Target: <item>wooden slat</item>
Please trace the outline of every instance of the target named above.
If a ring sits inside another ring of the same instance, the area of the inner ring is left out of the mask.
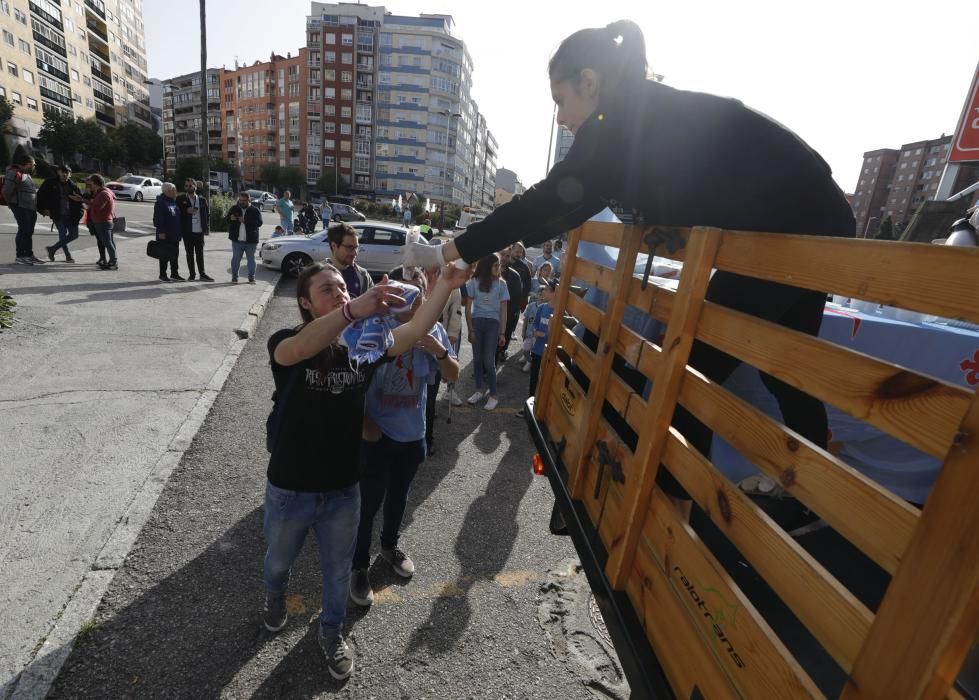
[[[668,327],[660,363],[662,370],[654,383],[643,421],[636,450],[637,457],[646,467],[639,479],[626,483],[627,495],[624,516],[629,525],[620,543],[609,551],[606,571],[613,588],[621,590],[625,584],[638,541],[650,494],[654,485],[660,458],[665,443],[666,431],[671,419],[693,339],[720,236],[718,229],[698,229],[691,237],[687,247],[688,258],[679,284],[674,312]]]
[[[569,314],[581,323],[589,330],[597,336],[599,336],[603,321],[603,312],[593,305],[574,295],[569,296],[567,309]]]
[[[672,288],[659,284],[651,277],[646,288],[642,290],[642,279],[633,278],[630,282],[628,294],[628,303],[645,312],[649,315],[665,323],[668,321],[673,307],[673,303],[676,293]]]
[[[651,493],[650,513],[644,524],[642,538],[667,576],[701,633],[717,646],[719,661],[739,692],[746,698],[780,698],[821,697],[821,693],[724,569],[702,543],[689,525],[681,519],[670,501],[658,488]]]
[[[872,613],[817,562],[791,537],[779,528],[770,517],[724,477],[677,432],[671,428],[663,458],[664,463],[712,521],[728,538],[846,672],[852,668],[872,621]]]
[[[979,621],[979,516],[976,500],[979,485],[979,394],[961,423],[958,441],[951,447],[902,562],[884,597],[873,625],[843,694],[842,698],[940,698],[948,692],[975,638]]]
[[[554,373],[555,381],[547,385],[542,385],[537,395],[538,401],[547,396],[551,403],[546,422],[548,431],[554,445],[564,442],[563,450],[557,455],[565,466],[577,464],[578,458],[584,447],[581,439],[580,422],[580,414],[576,416],[574,410],[569,410],[566,402],[562,400],[562,395],[567,395],[570,390],[566,388],[565,381],[571,386],[570,393],[577,392],[580,397],[579,404],[583,399],[584,394],[562,364],[558,363]]]
[[[588,221],[581,228],[581,241],[616,247],[621,246],[626,235],[640,235],[640,230],[634,227],[615,223]]]
[[[614,358],[614,341],[622,324],[626,305],[626,289],[641,243],[640,237],[626,234],[623,247],[619,251],[612,285],[609,289],[609,304],[600,324],[601,331],[596,352],[595,370],[588,388],[588,400],[585,408],[586,416],[584,424],[586,446],[592,444],[597,431]],[[584,488],[581,476],[585,473],[585,469],[575,468],[576,478],[570,482],[569,488],[572,498],[582,498]],[[585,460],[589,458],[590,451],[586,450],[580,459]]]
[[[648,547],[643,543],[636,556],[626,591],[640,619],[646,635],[678,698],[693,698],[693,688],[698,689],[706,699],[738,698],[737,693],[719,665],[713,640],[701,634],[699,627],[694,628],[694,621],[688,614],[676,591],[652,556]]]
[[[572,278],[608,293],[612,289],[616,275],[614,269],[605,267],[584,259],[577,259],[573,261],[574,266],[572,271],[561,270],[561,281]]]
[[[917,509],[831,455],[769,417],[753,406],[688,367],[678,401],[721,438],[730,444],[803,503],[821,516],[835,529],[889,573],[895,572],[918,520]]]
[[[930,314],[979,322],[979,306],[976,302],[977,271],[979,267],[979,249],[867,240],[725,231],[715,264],[719,269],[805,288],[869,300]]]
[[[970,401],[971,393],[944,381],[926,377],[892,364],[841,347],[820,339],[711,303],[705,303],[696,332],[697,338],[783,381],[868,423],[930,455],[943,458]]]

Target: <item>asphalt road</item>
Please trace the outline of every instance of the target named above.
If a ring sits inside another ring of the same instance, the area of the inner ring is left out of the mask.
[[[401,544],[419,567],[411,582],[401,581],[377,558],[371,570],[377,600],[369,612],[350,606],[346,626],[358,667],[345,684],[329,677],[315,635],[321,577],[311,537],[293,571],[289,623],[277,636],[266,633],[261,625],[263,544],[261,526],[266,463],[264,422],[270,408],[272,385],[265,342],[272,331],[298,322],[292,283],[283,282],[192,444],[166,486],[147,523],[56,680],[50,698],[317,697],[331,695],[354,698],[579,698],[624,696],[616,665],[587,616],[575,614],[587,601],[570,540],[551,536],[546,528],[552,500],[546,480],[531,475],[532,444],[523,421],[512,414],[526,395],[527,378],[512,361],[500,374],[500,408],[493,412],[468,407],[453,409],[452,424],[447,424],[448,403],[440,399],[436,427],[437,453],[423,464],[412,487]],[[463,348],[460,395],[472,392],[469,346]],[[327,433],[321,437],[325,451],[332,440],[351,438]]]

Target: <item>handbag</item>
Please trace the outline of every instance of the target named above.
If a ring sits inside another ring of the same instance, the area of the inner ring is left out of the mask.
[[[171,253],[159,240],[149,240],[147,243],[146,252],[147,256],[159,260],[171,258]]]

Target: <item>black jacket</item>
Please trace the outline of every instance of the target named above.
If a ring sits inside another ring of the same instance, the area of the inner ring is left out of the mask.
[[[232,220],[231,216],[244,216],[245,237],[244,237],[245,243],[252,244],[257,244],[259,240],[259,229],[263,224],[263,220],[260,212],[255,206],[249,205],[243,212],[241,206],[237,203],[230,207],[226,217],[229,222],[229,232],[228,239],[235,241],[240,240],[240,230],[242,225],[241,221]]]
[[[647,80],[628,95],[614,101],[607,101],[580,127],[567,157],[552,168],[548,177],[454,238],[462,259],[471,262],[518,240],[535,245],[576,227],[607,206],[639,211],[647,224],[682,226],[704,225],[737,230],[853,237],[856,229],[852,211],[822,158],[795,134],[763,114],[750,109],[737,100],[679,90]]]
[[[507,313],[508,317],[513,317],[519,314],[525,304],[526,296],[523,290],[523,282],[517,270],[512,267],[507,267],[503,269],[501,277],[507,286],[510,299],[507,308]]]
[[[37,211],[48,216],[54,221],[59,221],[63,218],[60,200],[62,196],[76,195],[81,196],[81,192],[77,185],[69,179],[66,183],[61,183],[58,177],[46,179],[37,192]],[[68,212],[67,223],[77,225],[83,216],[83,206],[81,201],[74,201],[68,198]]]
[[[192,207],[192,201],[190,197],[187,193],[182,193],[176,199],[180,214],[181,231],[183,236],[193,233],[192,215],[187,210]],[[198,195],[198,201],[200,210],[202,234],[207,235],[209,232],[209,204],[206,198],[202,195]]]

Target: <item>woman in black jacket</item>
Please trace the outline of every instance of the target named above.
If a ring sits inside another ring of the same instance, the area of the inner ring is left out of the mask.
[[[58,243],[46,247],[48,258],[53,263],[57,250],[62,249],[68,263],[75,263],[67,245],[79,237],[79,223],[83,214],[83,198],[79,187],[70,179],[71,169],[66,165],[58,165],[56,169],[57,177],[46,179],[37,192],[37,211],[51,218],[57,228],[59,237]]]
[[[552,95],[557,105],[557,120],[576,135],[566,158],[553,167],[545,179],[441,247],[411,245],[404,264],[426,266],[460,258],[470,263],[518,239],[534,245],[577,227],[608,205],[630,211],[649,224],[672,226],[709,226],[736,230],[852,237],[856,229],[852,211],[822,158],[795,134],[769,118],[733,99],[675,89],[647,79],[645,44],[641,30],[631,21],[619,21],[602,28],[580,30],[564,40],[549,64]],[[709,300],[809,334],[819,333],[826,294],[718,271],[706,291]],[[827,445],[827,418],[822,403],[776,379],[762,375],[766,385],[778,400],[786,424],[819,446]],[[740,362],[703,343],[695,342],[689,363],[714,381],[724,382]],[[679,406],[673,423],[705,456],[710,454],[711,431]],[[663,470],[661,483],[675,496],[686,496],[680,486]]]
[[[259,229],[263,224],[262,216],[258,209],[252,206],[247,192],[240,192],[238,198],[238,202],[229,209],[227,216],[229,223],[229,238],[232,242],[233,251],[231,265],[232,282],[237,283],[240,264],[243,252],[247,257],[248,276],[250,284],[255,284],[256,262],[255,253],[259,238]]]

